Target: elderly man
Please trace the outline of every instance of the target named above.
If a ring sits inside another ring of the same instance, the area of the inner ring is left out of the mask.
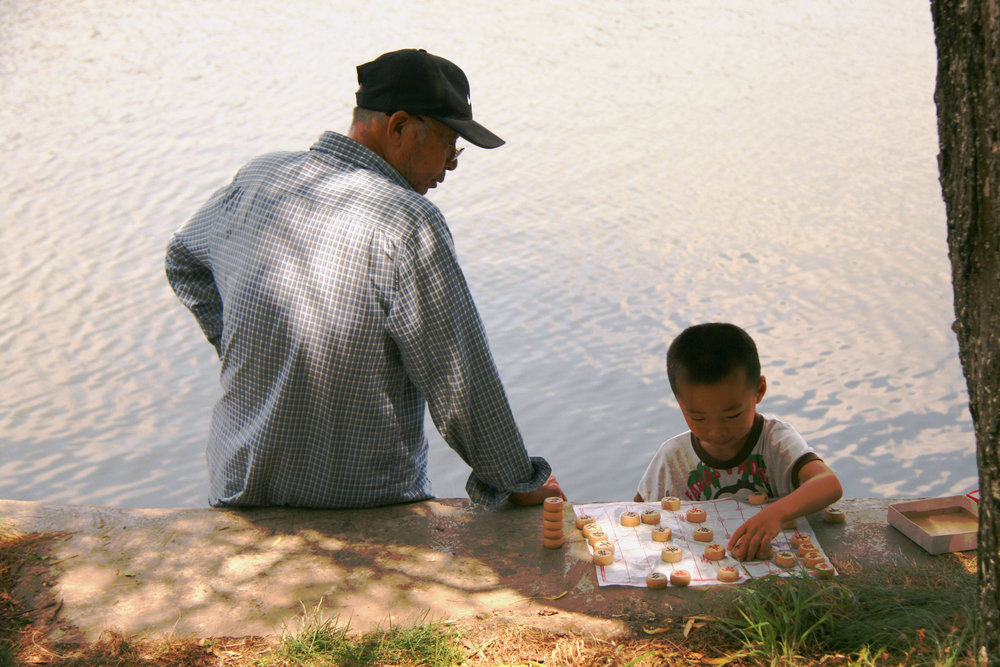
[[[426,405],[442,437],[472,469],[466,488],[472,500],[495,507],[506,500],[530,505],[563,493],[544,459],[528,456],[490,352],[482,324],[455,255],[451,234],[439,209],[423,196],[457,166],[459,136],[482,148],[496,148],[504,142],[473,119],[469,85],[464,73],[453,63],[420,49],[391,52],[358,67],[357,107],[348,137],[326,131],[309,151],[268,154],[251,161],[174,234],[167,251],[166,276],[181,302],[190,309],[220,357],[223,394],[213,411],[209,440],[210,504],[221,506],[369,507],[431,498],[423,420]]]

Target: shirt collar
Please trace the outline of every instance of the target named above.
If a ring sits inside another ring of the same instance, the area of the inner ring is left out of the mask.
[[[399,172],[375,152],[362,144],[348,137],[332,131],[326,131],[320,137],[310,148],[310,150],[327,153],[335,156],[339,159],[349,162],[363,168],[381,173],[387,178],[408,189],[413,189]]]
[[[756,412],[753,423],[746,440],[740,451],[730,460],[724,460],[715,458],[705,450],[700,441],[694,434],[690,432],[691,443],[695,453],[702,462],[714,468],[721,469],[729,469],[737,466],[748,458],[760,438],[764,424],[764,417]]]

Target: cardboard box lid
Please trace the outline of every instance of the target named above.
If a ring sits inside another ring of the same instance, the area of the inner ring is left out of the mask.
[[[953,496],[889,504],[888,509],[888,523],[933,555],[951,552],[977,549],[978,509],[976,502],[966,496]]]

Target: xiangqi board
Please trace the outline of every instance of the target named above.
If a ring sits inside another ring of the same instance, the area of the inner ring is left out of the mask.
[[[614,547],[614,557],[610,564],[595,565],[600,586],[619,585],[646,587],[648,574],[659,571],[669,577],[675,570],[684,570],[691,574],[690,586],[721,585],[720,576],[731,579],[732,571],[726,568],[735,568],[738,582],[769,575],[787,575],[812,571],[798,552],[797,541],[809,538],[819,558],[827,560],[806,518],[799,518],[794,528],[785,529],[772,541],[772,556],[764,560],[739,562],[726,551],[719,555],[717,546],[726,547],[733,532],[747,519],[761,511],[762,507],[731,499],[700,502],[683,502],[678,510],[673,511],[662,508],[659,503],[593,503],[573,506],[577,517],[589,515],[599,524]],[[659,511],[659,520],[655,525],[641,520],[637,525],[623,526],[622,515],[627,515],[625,523],[631,523],[632,514],[645,515],[654,510]],[[775,555],[788,550],[796,554],[794,565],[782,567],[777,564]],[[693,508],[705,510],[704,522],[691,522],[686,519],[687,511]],[[679,560],[666,562],[662,554],[664,549],[672,546],[681,551]],[[664,542],[653,538],[653,531],[669,529],[670,539]],[[706,530],[711,531],[711,539],[705,540]]]

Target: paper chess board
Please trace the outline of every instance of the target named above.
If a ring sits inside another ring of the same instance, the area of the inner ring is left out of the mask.
[[[734,566],[740,574],[739,582],[768,575],[786,576],[807,571],[800,560],[790,568],[779,567],[772,557],[766,560],[739,562],[727,553],[723,560],[709,561],[704,555],[706,543],[693,539],[693,532],[703,525],[714,531],[713,543],[727,546],[733,531],[763,508],[733,499],[700,502],[682,502],[681,509],[676,511],[662,509],[659,503],[638,503],[632,502],[583,504],[574,506],[575,516],[590,515],[599,523],[615,547],[614,561],[609,565],[595,565],[600,586],[617,585],[646,587],[645,578],[652,571],[659,571],[669,576],[674,569],[683,569],[691,574],[691,587],[721,584],[717,576],[719,567]],[[660,524],[671,529],[673,537],[667,543],[652,540],[653,525],[642,523],[631,528],[621,525],[621,514],[630,511],[641,513],[650,509],[660,510]],[[825,556],[807,520],[803,517],[797,520],[794,528],[784,530],[772,543],[773,553],[783,550],[795,551],[790,542],[793,536],[800,533],[811,537],[819,552]],[[661,560],[661,550],[668,545],[673,545],[682,549],[683,557],[679,562],[668,563]],[[704,523],[691,523],[685,520],[685,512],[694,506],[706,510],[707,518]]]

